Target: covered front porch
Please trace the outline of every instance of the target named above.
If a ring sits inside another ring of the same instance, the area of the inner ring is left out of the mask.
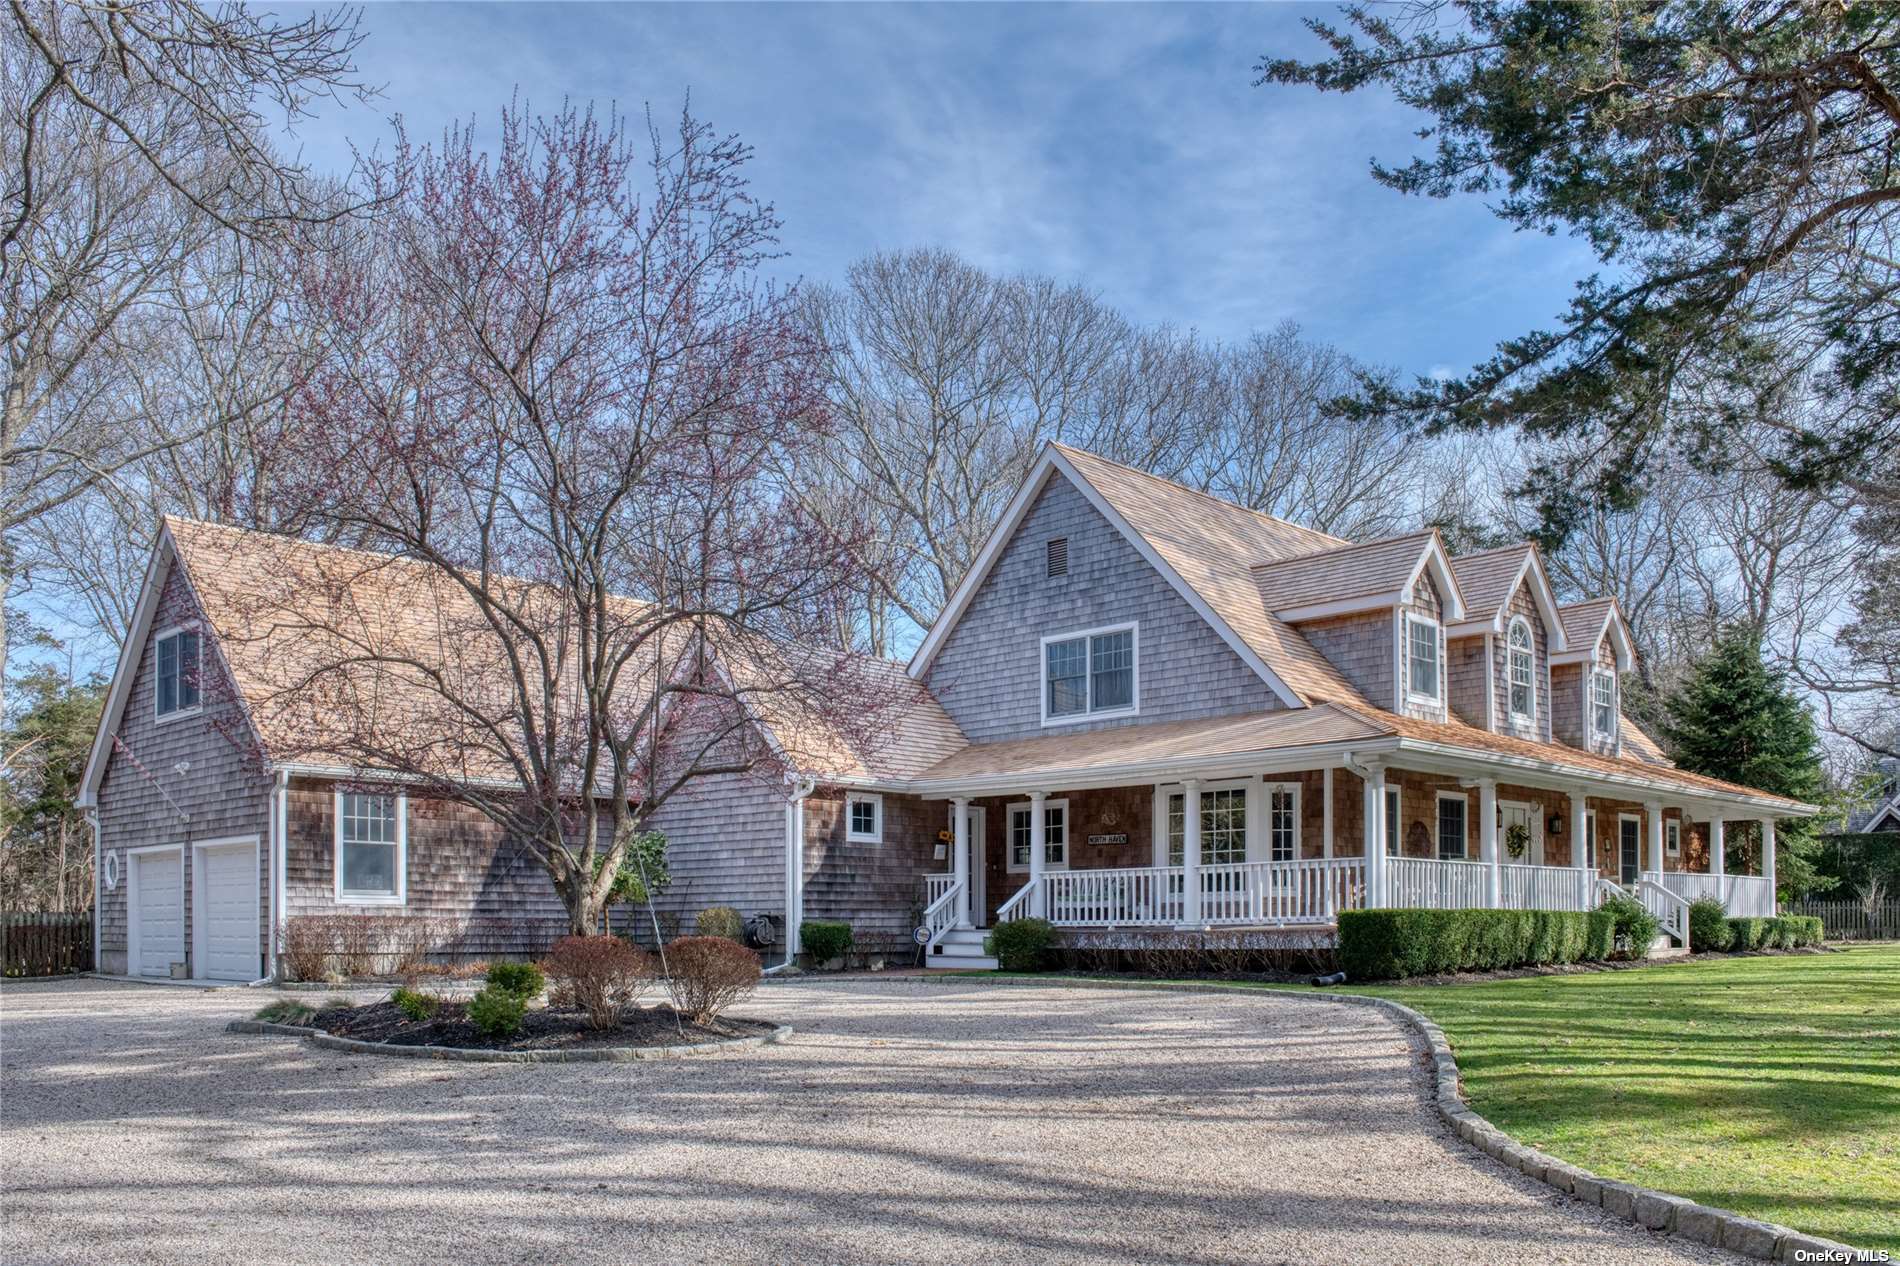
[[[1483,762],[1447,757],[1402,764],[1341,755],[1323,765],[1093,786],[1035,780],[946,798],[945,871],[923,877],[924,924],[933,954],[946,939],[1029,915],[1062,927],[1149,929],[1325,928],[1344,910],[1370,907],[1589,910],[1619,891],[1641,900],[1680,943],[1687,940],[1687,904],[1699,896],[1716,896],[1733,916],[1774,914],[1774,817],[1746,816],[1714,796],[1632,797],[1632,788],[1612,781],[1527,780],[1527,771],[1511,771],[1508,780]]]

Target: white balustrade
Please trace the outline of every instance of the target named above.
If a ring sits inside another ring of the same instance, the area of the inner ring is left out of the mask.
[[[1730,917],[1774,917],[1773,895],[1767,880],[1763,877],[1729,874],[1718,875],[1684,872],[1665,872],[1659,877],[1663,886],[1689,902],[1705,897],[1712,897],[1722,902]]]
[[[947,885],[943,885],[941,893],[925,907],[921,923],[929,932],[925,951],[933,949],[958,922],[963,885],[953,876],[946,876],[950,881]],[[939,876],[927,876],[932,879]]]
[[[1340,859],[1306,859],[1283,862],[1203,865],[1201,911],[1203,920],[1210,925],[1330,922],[1339,911],[1363,905],[1364,867],[1360,858]]]
[[[1183,921],[1183,869],[1178,867],[1088,870],[1049,870],[1044,872],[1045,906],[1049,920],[1059,926],[1172,926]]]
[[[956,879],[953,873],[930,873],[923,876],[926,907],[932,905],[955,884]]]
[[[1455,909],[1485,908],[1488,903],[1488,866],[1482,862],[1427,858],[1387,857],[1386,862],[1386,888],[1382,904],[1391,908]]]
[[[1501,867],[1502,908],[1525,910],[1586,911],[1594,907],[1594,875],[1573,867],[1557,867],[1523,864],[1508,864]]]

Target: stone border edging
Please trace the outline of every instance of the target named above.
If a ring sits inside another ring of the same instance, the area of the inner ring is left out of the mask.
[[[1611,1180],[1543,1153],[1513,1138],[1467,1107],[1459,1090],[1459,1069],[1441,1026],[1421,1013],[1392,1000],[1369,995],[1159,982],[1082,980],[1058,977],[1041,980],[1019,977],[991,978],[947,973],[890,979],[1000,986],[1056,985],[1084,989],[1175,992],[1222,995],[1283,995],[1373,1007],[1389,1013],[1424,1038],[1433,1061],[1434,1108],[1459,1137],[1502,1164],[1586,1203],[1653,1231],[1665,1232],[1769,1262],[1878,1261],[1871,1252],[1634,1184]]]
[[[339,1037],[316,1028],[252,1020],[233,1020],[226,1025],[227,1032],[300,1037],[315,1046],[353,1053],[462,1062],[539,1063],[628,1062],[677,1058],[720,1051],[753,1048],[780,1042],[794,1033],[792,1026],[779,1024],[771,1032],[745,1037],[658,1047],[600,1047],[571,1050],[540,1050],[508,1051],[392,1044]]]

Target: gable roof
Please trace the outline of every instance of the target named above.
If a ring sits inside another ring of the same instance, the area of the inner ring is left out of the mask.
[[[1520,586],[1527,586],[1544,624],[1550,653],[1555,654],[1568,650],[1568,639],[1560,608],[1539,552],[1534,544],[1527,542],[1461,555],[1451,562],[1464,593],[1467,609],[1463,626],[1447,631],[1453,634],[1489,632],[1502,634],[1506,631],[1508,607]]]
[[[1626,671],[1633,665],[1633,644],[1619,605],[1613,597],[1591,599],[1563,606],[1558,609],[1567,646],[1565,652],[1552,654],[1552,663],[1590,663],[1595,661],[1600,644],[1606,636],[1611,639],[1618,671]]]
[[[1257,564],[1251,569],[1264,606],[1290,623],[1394,605],[1406,600],[1423,571],[1432,570],[1445,603],[1447,618],[1458,619],[1465,614],[1465,603],[1451,561],[1435,528],[1376,541],[1342,546],[1289,559]]]

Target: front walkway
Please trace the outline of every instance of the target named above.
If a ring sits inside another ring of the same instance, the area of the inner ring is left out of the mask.
[[[769,985],[746,1011],[795,1024],[799,1034],[784,1046],[659,1063],[514,1066],[375,1059],[220,1032],[263,1001],[260,991],[197,992],[92,981],[7,985],[0,992],[0,1141],[6,1259],[19,1262],[375,1261],[752,1262],[1033,1261],[1144,1262],[1391,1261],[1657,1263],[1734,1261],[1709,1249],[1648,1234],[1506,1171],[1447,1135],[1427,1105],[1413,1041],[1379,1012],[1303,998],[1106,992],[914,982],[809,980]]]

